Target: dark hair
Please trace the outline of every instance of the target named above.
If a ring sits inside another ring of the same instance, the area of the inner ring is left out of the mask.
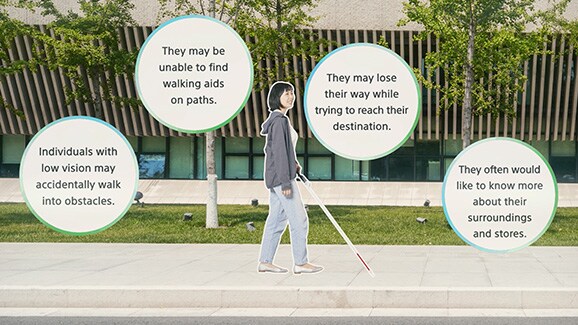
[[[267,102],[268,104],[269,111],[273,111],[280,108],[280,98],[283,93],[288,90],[294,91],[293,85],[287,82],[278,81],[272,85],[269,91]]]

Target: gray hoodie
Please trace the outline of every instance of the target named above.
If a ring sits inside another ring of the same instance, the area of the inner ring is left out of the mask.
[[[287,189],[291,189],[291,180],[296,179],[296,161],[295,150],[292,143],[290,131],[290,127],[289,119],[277,109],[271,113],[266,121],[262,125],[262,129],[261,134],[266,136],[265,155],[265,170],[264,175],[266,187],[270,189],[277,186],[281,185],[283,190]]]

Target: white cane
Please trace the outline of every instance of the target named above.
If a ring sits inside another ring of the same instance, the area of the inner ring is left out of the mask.
[[[317,195],[312,188],[309,180],[302,174],[298,174],[297,176],[303,183],[308,191],[315,200],[320,207],[342,237],[345,240],[349,247],[361,262],[370,275],[370,276],[375,277],[375,275],[369,266],[362,257],[348,237],[336,221],[332,215]]]

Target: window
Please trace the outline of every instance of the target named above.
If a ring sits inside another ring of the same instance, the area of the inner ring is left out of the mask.
[[[413,157],[404,157],[398,156],[400,157],[390,157],[388,160],[388,164],[389,180],[396,181],[406,181],[414,179],[413,171],[414,167],[413,161]]]
[[[439,157],[435,158],[422,158],[420,157],[416,159],[416,181],[441,181],[441,170]]]
[[[557,181],[562,183],[569,182],[576,182],[577,178],[576,171],[576,157],[550,157],[550,164],[555,174]]]
[[[420,140],[416,142],[416,155],[420,156],[425,155],[434,155],[439,156],[440,154],[440,141],[438,140]]]
[[[165,154],[140,154],[138,162],[139,162],[139,178],[145,179],[158,178],[164,178],[165,172]]]
[[[249,179],[249,162],[251,154],[251,144],[249,138],[226,138],[224,142],[225,153],[224,151],[225,158],[224,163],[225,168],[224,175],[225,179]]]
[[[387,180],[387,158],[383,157],[385,158],[376,159],[376,160],[369,161],[370,166],[369,173],[370,175],[369,180],[374,181],[383,181]]]
[[[404,144],[391,154],[400,155],[413,155],[414,153],[414,149],[415,141],[412,139],[408,139]]]
[[[21,135],[5,135],[0,138],[2,139],[1,144],[2,146],[0,151],[1,155],[0,168],[0,177],[10,177],[15,178],[19,176],[19,172],[20,162],[26,146],[26,140],[25,136]]]
[[[531,141],[528,143],[545,157],[547,157],[550,155],[548,154],[549,148],[549,142],[547,141],[539,141],[533,140],[535,141]]]
[[[365,180],[365,181],[369,180],[369,161],[362,161],[361,164],[361,180]]]
[[[308,178],[312,180],[331,180],[331,157],[310,157],[308,160]]]
[[[174,137],[170,138],[169,163],[169,178],[176,179],[190,179],[194,177],[193,154],[193,139],[189,137]]]
[[[333,177],[333,163],[334,155],[327,149],[316,139],[308,139],[305,141],[298,141],[305,143],[304,151],[304,155],[298,154],[298,159],[301,155],[304,162],[301,162],[307,177],[312,180],[331,180]]]
[[[264,177],[264,161],[265,157],[263,156],[257,156],[253,158],[253,164],[252,179],[263,179]]]
[[[139,138],[134,136],[127,136],[126,138],[129,143],[131,146],[133,150],[133,151],[138,152],[138,148]]]
[[[222,143],[224,147],[223,159],[224,163],[224,179],[263,179],[264,163],[264,157],[265,157],[263,149],[265,144],[265,138],[223,138]]]
[[[448,139],[444,141],[444,154],[447,156],[455,156],[459,154],[461,152],[463,145],[461,138],[459,139]]]
[[[335,180],[360,180],[361,175],[360,174],[360,162],[347,159],[339,156],[335,156]]]
[[[444,161],[444,174],[445,174],[451,165],[451,164],[455,158],[445,158]]]
[[[225,164],[226,168],[225,173],[225,179],[249,179],[249,157],[237,156],[227,156],[225,159]]]
[[[141,151],[138,156],[139,170],[139,177],[144,179],[159,178],[165,178],[166,176],[165,170],[166,162],[166,138],[162,137],[145,137],[141,139]]]
[[[166,149],[166,138],[162,137],[143,137],[142,140],[142,152],[146,153],[150,153],[154,152],[159,153],[165,153]]]
[[[193,141],[194,141],[195,155],[195,164],[194,173],[196,179],[206,179],[207,176],[206,171],[206,165],[205,138],[196,137]],[[218,155],[215,156],[218,157]]]
[[[577,178],[576,169],[576,141],[553,141],[551,144],[551,149],[550,164],[558,181],[563,183],[566,182],[576,182]]]

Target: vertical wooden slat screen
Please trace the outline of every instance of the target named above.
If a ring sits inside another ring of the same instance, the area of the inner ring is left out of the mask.
[[[440,115],[441,111],[440,102],[440,91],[436,89],[435,92],[435,110],[434,115],[436,120],[435,123],[435,138],[436,140],[440,140]],[[440,84],[441,80],[440,76],[441,72],[439,68],[437,68],[435,73],[436,77],[436,84]],[[435,51],[437,52],[439,49],[439,39],[435,37]],[[445,112],[442,114],[445,116]]]
[[[538,116],[536,120],[537,122],[536,138],[539,142],[541,140],[543,132],[542,123],[543,125],[543,117],[544,109],[543,111],[544,103],[544,95],[546,79],[547,56],[546,53],[547,44],[544,44],[544,53],[542,56],[541,64],[540,81],[540,85],[538,95],[539,96],[538,103]]]
[[[551,127],[552,113],[552,102],[554,98],[553,95],[554,79],[555,61],[555,57],[550,57],[549,74],[547,81],[548,85],[548,94],[546,98],[547,103],[546,104],[546,122],[544,136],[545,134],[545,141],[549,141]],[[557,39],[555,36],[552,41],[551,48],[552,53],[556,53],[556,47]]]
[[[505,120],[504,123],[509,123],[508,133],[505,134],[506,137],[518,138],[519,122],[519,117],[521,117],[517,114],[509,120]],[[517,93],[511,93],[509,102],[514,110],[518,111],[518,108],[520,108],[520,96],[522,96],[524,86],[521,91]],[[521,80],[516,79],[517,84]]]
[[[572,137],[568,137],[567,130],[568,132],[568,120],[570,96],[570,87],[571,83],[569,77],[571,73],[572,61],[572,54],[574,49],[571,44],[568,50],[566,65],[567,69],[566,70],[566,79],[564,97],[563,111],[562,134],[561,136],[563,141],[569,138],[571,139]]]
[[[425,90],[427,94],[427,104],[424,106],[427,106],[427,114],[424,118],[423,113],[421,119],[426,118],[427,122],[427,132],[426,132],[428,141],[429,140],[431,140],[431,132],[432,126],[431,128],[432,120],[432,90],[428,88],[428,89]],[[428,34],[427,37],[426,41],[427,45],[426,54],[432,52],[431,43],[431,34]],[[425,74],[427,74],[427,78],[428,82],[431,82],[431,79],[430,72],[426,70],[425,66],[424,68]]]
[[[422,50],[422,45],[423,41],[421,40],[417,40],[418,46],[418,51],[417,53],[418,65],[419,70],[423,73],[424,69],[422,62],[422,58],[424,57]],[[424,106],[427,106],[427,103],[423,103],[423,100],[422,102],[422,114],[420,117],[418,124],[418,137],[419,139],[423,139],[423,116]],[[423,85],[421,81],[420,81],[419,85],[421,90],[423,91]],[[423,99],[423,93],[421,97]]]
[[[488,112],[485,116],[481,115],[480,116],[480,122],[481,120],[480,128],[482,132],[480,134],[480,138],[482,138],[483,131],[483,127],[484,123],[483,124],[482,119],[485,123],[485,137],[492,137],[491,132],[492,114]],[[489,86],[488,86],[490,90],[493,90],[493,85],[492,80],[493,74],[494,73],[490,72],[489,82]]]
[[[531,141],[533,140],[534,130],[534,114],[536,93],[535,89],[537,76],[537,66],[538,56],[533,54],[532,63],[532,69],[530,74],[531,82],[531,86],[529,91],[530,99],[530,107],[528,123],[529,125],[528,136],[528,140]]]
[[[554,128],[552,132],[553,139],[554,141],[558,140],[559,129],[560,117],[560,110],[561,92],[562,88],[561,86],[562,82],[563,68],[563,63],[564,59],[561,55],[557,59],[558,66],[557,73],[556,92],[555,99],[555,103],[554,108],[555,106],[554,121]],[[565,46],[565,40],[562,36],[559,48],[561,49],[556,52],[561,54]]]
[[[575,48],[574,57],[574,86],[572,106],[572,111],[571,128],[570,133],[573,140],[578,140],[578,136],[576,128],[577,117],[578,105],[578,78],[577,74],[578,66],[578,52]]]
[[[39,114],[34,114],[34,127],[36,128],[40,125],[45,125],[47,120],[47,110],[44,104],[42,93],[40,91],[37,80],[38,78],[38,74],[27,71],[23,74],[27,90],[26,93],[28,102],[30,105],[31,110],[35,107],[41,108]],[[27,60],[33,57],[32,50],[31,41],[28,37],[23,37],[20,42],[21,50],[22,54],[26,57]]]
[[[576,140],[577,135],[578,95],[578,83],[576,79],[578,60],[576,49],[571,46],[566,37],[558,36],[543,46],[553,53],[531,57],[522,67],[528,79],[522,92],[507,99],[518,111],[513,120],[501,113],[496,116],[486,115],[474,117],[472,122],[472,137],[510,136],[524,140],[550,140],[555,141]],[[72,115],[94,115],[94,107],[77,101],[66,105],[64,89],[73,86],[60,69],[52,71],[40,66],[35,72],[27,71],[3,77],[0,81],[0,93],[5,100],[24,112],[26,118],[22,120],[6,109],[0,109],[0,134],[34,134],[45,125],[59,118]],[[416,31],[366,30],[311,30],[309,38],[319,37],[329,41],[327,46],[319,45],[319,51],[324,55],[340,46],[357,42],[377,43],[383,36],[390,48],[407,61],[409,66],[425,72],[424,60],[425,54],[438,49],[441,41],[432,36],[417,41],[413,39]],[[461,102],[443,110],[449,104],[441,100],[441,91],[425,89],[420,82],[419,86],[422,93],[422,112],[416,130],[411,137],[416,136],[420,139],[460,139],[462,114]],[[103,111],[106,120],[128,136],[189,136],[168,128],[158,122],[143,108],[136,110],[105,101]],[[260,125],[268,115],[266,99],[269,85],[275,80],[265,80],[263,85],[255,84],[246,106],[237,117],[217,131],[217,136],[260,137]],[[314,136],[307,126],[302,99],[307,78],[321,58],[299,57],[287,58],[287,71],[297,75],[293,80],[297,94],[295,109],[290,115],[301,138]],[[152,32],[154,27],[134,27],[121,29],[121,47],[131,50],[138,49]],[[30,58],[35,45],[30,38],[20,37],[14,40],[9,55],[11,60]],[[133,75],[116,77],[115,95],[137,97]],[[274,55],[255,63],[259,68],[272,67]],[[447,86],[443,70],[436,69],[433,79]],[[44,26],[37,26],[41,32],[54,34]],[[248,43],[257,41],[252,37],[244,39]],[[291,46],[300,46],[299,41],[293,40]],[[91,85],[91,89],[97,89],[98,85]],[[505,97],[505,90],[499,95]]]
[[[526,127],[526,105],[528,86],[529,80],[526,80],[522,93],[521,110],[521,114],[519,114],[520,120],[520,124],[519,139],[524,140]],[[524,64],[524,74],[527,75],[528,67],[529,67],[528,62],[527,60]],[[512,137],[515,137],[515,133],[513,133]]]
[[[24,101],[22,93],[22,89],[25,85],[22,85],[22,76],[23,75],[20,74],[12,76],[14,84],[15,82],[16,87],[12,87],[10,92],[11,97],[15,100],[14,107],[19,107],[29,115],[31,107],[27,107]],[[19,39],[16,39],[10,51],[11,59],[14,60],[21,58],[17,44]],[[29,122],[32,117],[25,120],[18,120],[18,124],[19,128],[25,128],[29,130],[32,128]]]
[[[414,54],[415,56],[414,46],[414,42],[413,38],[414,36],[412,31],[408,31],[408,39],[409,59],[409,64],[412,69],[416,67],[415,61]],[[414,140],[415,136],[415,132],[412,132],[410,139]],[[421,93],[422,88],[421,85],[421,81],[419,84],[419,92],[421,96]],[[422,118],[420,115],[420,122]]]

